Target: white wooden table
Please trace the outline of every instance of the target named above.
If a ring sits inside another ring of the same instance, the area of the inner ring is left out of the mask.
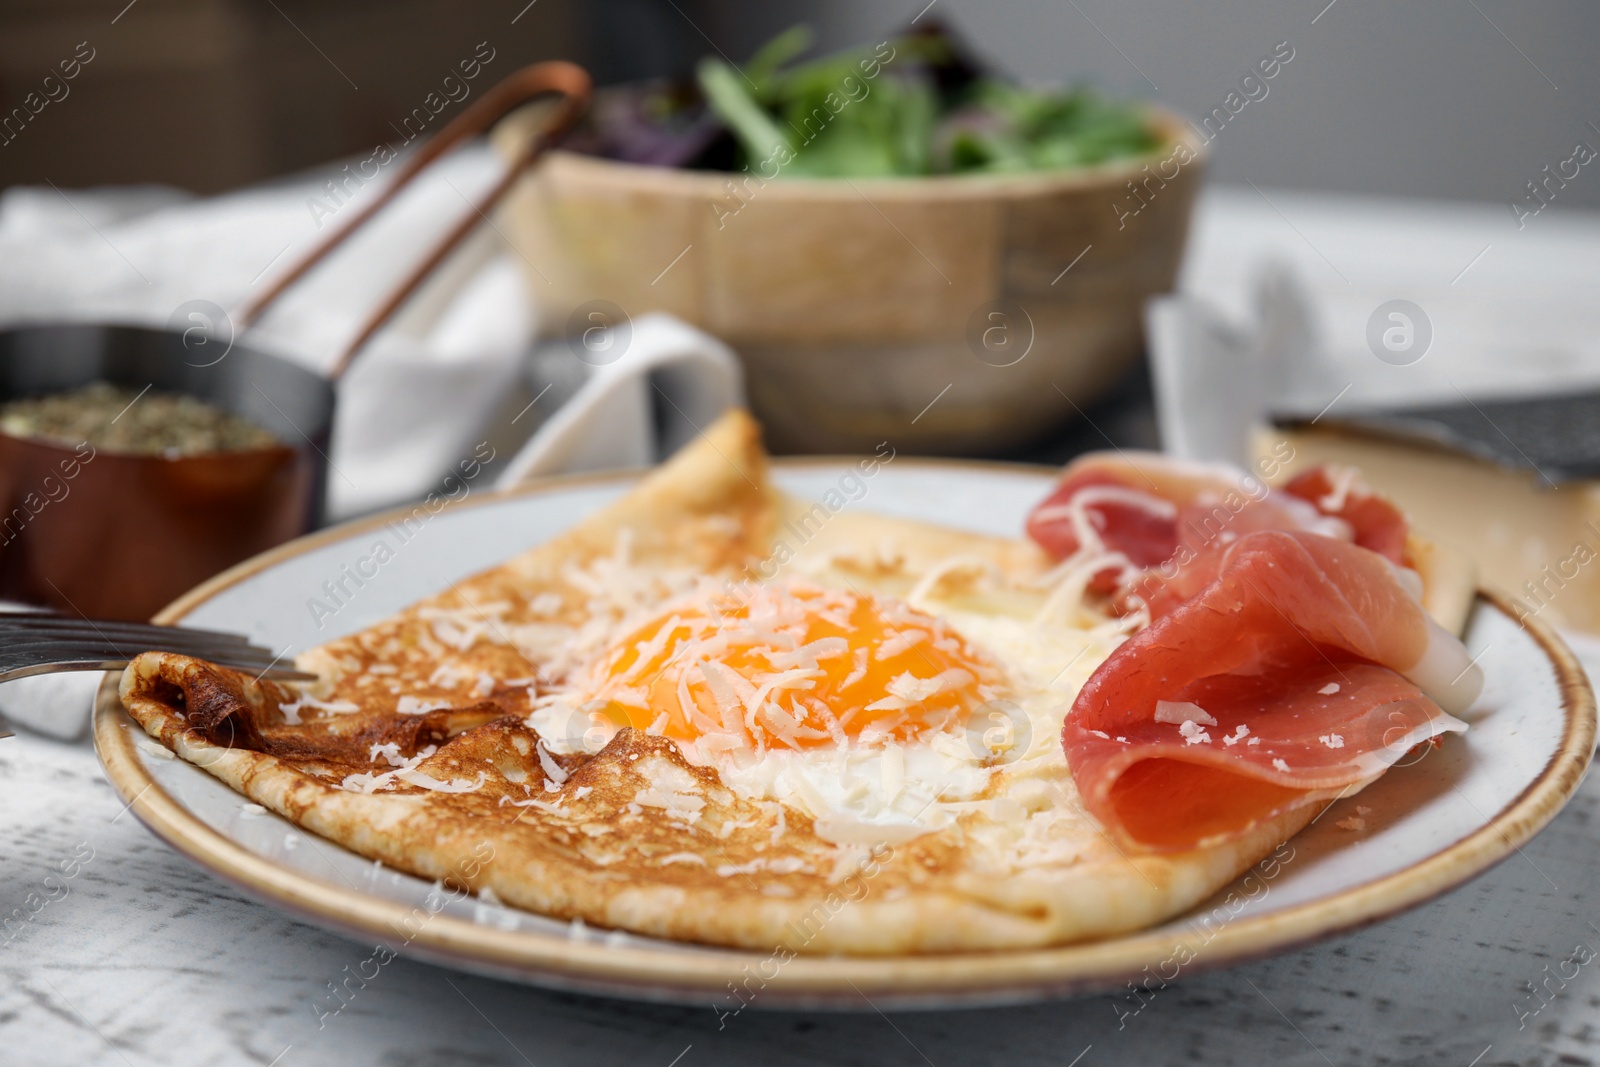
[[[9,1065],[310,1064],[625,1064],[643,1067],[832,1064],[980,1065],[1221,1064],[1580,1064],[1600,1059],[1600,781],[1592,777],[1569,808],[1519,854],[1457,891],[1400,917],[1298,952],[1225,971],[1183,978],[1118,1027],[1126,1003],[1111,995],[1007,1009],[881,1015],[863,1001],[860,1014],[743,1013],[720,1026],[713,1008],[663,1007],[548,993],[402,959],[391,961],[337,1014],[318,1019],[334,1002],[327,986],[371,956],[372,948],[293,920],[201,872],[138,825],[104,781],[91,748],[24,735],[0,742],[0,792],[10,844],[0,868],[0,915],[38,908],[30,920],[6,922],[0,946],[0,1062]],[[1546,982],[1545,1004],[1530,992],[1529,983]]]

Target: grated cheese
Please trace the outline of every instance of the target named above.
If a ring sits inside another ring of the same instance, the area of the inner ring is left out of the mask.
[[[567,809],[557,804],[534,798],[518,801],[502,796],[497,803],[497,806],[509,805],[521,808],[532,807],[554,816],[565,816],[569,813]]]
[[[397,714],[413,716],[422,715],[437,710],[450,708],[449,702],[433,701],[409,695],[399,696],[395,710]]]
[[[1190,702],[1178,702],[1161,700],[1157,702],[1154,718],[1158,723],[1179,724],[1187,720],[1209,726],[1218,725],[1217,720],[1197,704]]]
[[[659,865],[664,866],[675,864],[685,864],[707,866],[707,861],[699,854],[687,852],[680,852],[671,854],[663,857],[657,861]]]
[[[1318,508],[1325,512],[1336,514],[1344,509],[1353,494],[1358,498],[1366,495],[1358,468],[1334,464],[1329,464],[1323,468],[1330,481],[1330,490],[1317,503]]]
[[[1177,519],[1177,506],[1163,498],[1121,486],[1088,486],[1076,491],[1069,500],[1035,511],[1033,522],[1049,522],[1066,519],[1079,547],[1046,578],[1059,583],[1039,614],[1039,621],[1054,617],[1066,607],[1077,607],[1082,604],[1088,583],[1095,575],[1107,570],[1115,571],[1119,587],[1127,587],[1144,572],[1124,553],[1110,549],[1102,537],[1100,513],[1088,510],[1095,505],[1109,503],[1140,509],[1164,519]]]
[[[310,708],[334,714],[347,714],[356,713],[361,710],[359,706],[347,701],[322,701],[303,693],[297,701],[279,705],[279,710],[283,714],[285,722],[290,725],[300,725],[302,721],[300,713],[303,708]]]
[[[374,744],[369,750],[369,759],[384,758],[393,769],[379,774],[361,773],[346,776],[340,783],[341,788],[353,792],[371,794],[387,788],[397,781],[433,791],[449,793],[464,793],[479,790],[486,780],[486,772],[480,771],[475,782],[464,779],[440,780],[417,770],[418,766],[437,751],[437,746],[429,745],[410,758],[400,757],[398,743]]]
[[[464,676],[458,667],[452,664],[446,663],[438,666],[428,678],[428,684],[445,688],[458,688],[464,680]]]
[[[569,776],[565,770],[559,766],[546,750],[544,741],[541,737],[537,742],[536,750],[540,765],[546,777],[557,786],[565,782]]]
[[[905,598],[910,603],[919,605],[927,603],[931,596],[947,578],[960,573],[976,573],[982,576],[994,576],[998,570],[993,564],[976,556],[955,555],[946,558],[924,573]]]

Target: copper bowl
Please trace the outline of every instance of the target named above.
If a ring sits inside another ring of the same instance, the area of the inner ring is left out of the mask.
[[[187,393],[263,427],[282,443],[274,447],[186,456],[120,453],[0,434],[0,597],[96,618],[136,620],[148,618],[184,591],[224,568],[313,528],[318,518],[334,401],[329,380],[279,357],[235,346],[219,361],[199,363],[178,332],[120,325],[59,325],[0,330],[0,402],[70,390],[100,380],[128,388]]]

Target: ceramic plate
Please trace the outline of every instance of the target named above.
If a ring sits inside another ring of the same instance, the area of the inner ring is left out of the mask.
[[[361,940],[460,968],[556,988],[734,1007],[727,984],[757,973],[769,979],[756,1005],[863,1007],[863,993],[879,1007],[924,1007],[1005,1003],[1117,987],[1147,968],[1164,977],[1282,951],[1416,905],[1474,876],[1511,853],[1547,823],[1572,795],[1588,763],[1596,732],[1594,696],[1570,651],[1536,619],[1520,626],[1494,596],[1478,598],[1466,640],[1486,672],[1486,691],[1467,716],[1472,729],[1335,806],[1237,883],[1200,907],[1157,928],[1100,942],[1043,950],[880,959],[796,958],[780,967],[767,954],[711,948],[598,930],[475,901],[364,859],[268,813],[153,742],[120,710],[112,678],[99,691],[95,742],[110,779],[148,828],[195,862],[271,904]],[[295,652],[363,627],[439,588],[556,534],[627,490],[637,475],[546,481],[507,495],[477,497],[442,511],[402,539],[390,514],[325,531],[258,557],[205,584],[168,609],[160,620],[242,631],[277,650]],[[1050,473],[1038,469],[902,459],[879,471],[859,508],[1015,536],[1029,507],[1046,493]],[[846,468],[841,461],[777,463],[774,479],[789,492],[818,499]],[[381,539],[396,549],[378,576],[334,600],[324,588]],[[312,610],[314,598],[335,611]]]

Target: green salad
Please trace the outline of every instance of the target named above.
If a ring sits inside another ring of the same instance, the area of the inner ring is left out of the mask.
[[[948,31],[935,27],[870,46],[803,60],[814,39],[803,25],[780,34],[739,67],[713,55],[699,62],[694,83],[624,86],[602,92],[588,124],[571,143],[575,149],[626,161],[688,168],[841,178],[1020,172],[1070,168],[1149,153],[1164,143],[1143,104],[1110,100],[1089,89],[1030,88],[987,72]]]

